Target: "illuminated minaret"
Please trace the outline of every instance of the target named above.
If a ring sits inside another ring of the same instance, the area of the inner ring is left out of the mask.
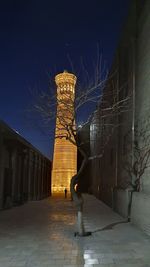
[[[70,192],[70,181],[72,177],[77,171],[77,150],[75,145],[74,145],[68,140],[64,137],[67,135],[67,131],[65,128],[68,123],[72,120],[74,113],[74,102],[75,92],[76,76],[66,71],[55,76],[55,80],[57,87],[57,106],[56,123],[55,136],[54,151],[53,158],[52,181],[52,193],[59,192],[64,192],[65,187]]]

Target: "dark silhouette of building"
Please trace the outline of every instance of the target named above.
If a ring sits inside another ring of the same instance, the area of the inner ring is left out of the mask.
[[[10,207],[22,204],[29,200],[39,200],[50,196],[51,192],[51,161],[43,155],[34,147],[27,141],[5,123],[2,121],[0,121],[0,209],[10,208]]]
[[[91,162],[89,161],[85,167],[80,175],[79,180],[78,188],[79,192],[86,193],[90,193],[91,187],[90,180],[91,182],[90,164]],[[88,123],[81,127],[81,128],[78,132],[78,133],[79,142],[82,144],[81,147],[87,154],[89,157],[90,153],[90,124]],[[83,157],[79,151],[78,149],[77,154],[77,166],[78,172],[80,168],[83,160]]]

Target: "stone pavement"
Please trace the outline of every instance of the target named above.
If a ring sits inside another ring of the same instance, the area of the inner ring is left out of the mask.
[[[65,199],[61,196],[51,198],[37,202],[29,202],[22,206],[0,212],[0,267],[84,267],[150,267],[150,238],[129,223],[118,223],[125,220],[104,204],[92,196],[85,195],[85,207],[84,209],[86,230],[93,232],[92,236],[86,237],[74,237],[75,225],[75,210],[72,203],[69,199]]]

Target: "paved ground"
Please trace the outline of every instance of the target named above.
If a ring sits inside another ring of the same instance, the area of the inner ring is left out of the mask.
[[[145,267],[150,267],[150,238],[129,223],[118,223],[124,220],[105,205],[92,196],[85,196],[85,225],[88,231],[93,231],[92,236],[86,237],[74,237],[75,225],[75,209],[71,207],[74,205],[69,199],[65,199],[61,197],[55,197],[37,202],[30,202],[22,206],[0,212],[0,267],[76,267],[74,266],[83,267]],[[110,224],[117,223],[111,228]]]

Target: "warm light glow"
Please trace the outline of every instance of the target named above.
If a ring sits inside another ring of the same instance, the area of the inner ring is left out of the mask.
[[[58,101],[57,108],[56,126],[55,133],[55,139],[53,159],[52,180],[52,193],[59,192],[64,192],[65,187],[70,192],[70,181],[73,175],[75,175],[77,171],[77,150],[75,146],[69,141],[65,137],[67,132],[62,125],[61,122],[63,123],[63,120],[69,123],[73,117],[74,109],[74,96],[75,92],[76,76],[65,71],[55,76],[55,80],[57,87],[57,103]],[[66,103],[70,106],[67,109]],[[60,119],[62,116],[62,120]]]

